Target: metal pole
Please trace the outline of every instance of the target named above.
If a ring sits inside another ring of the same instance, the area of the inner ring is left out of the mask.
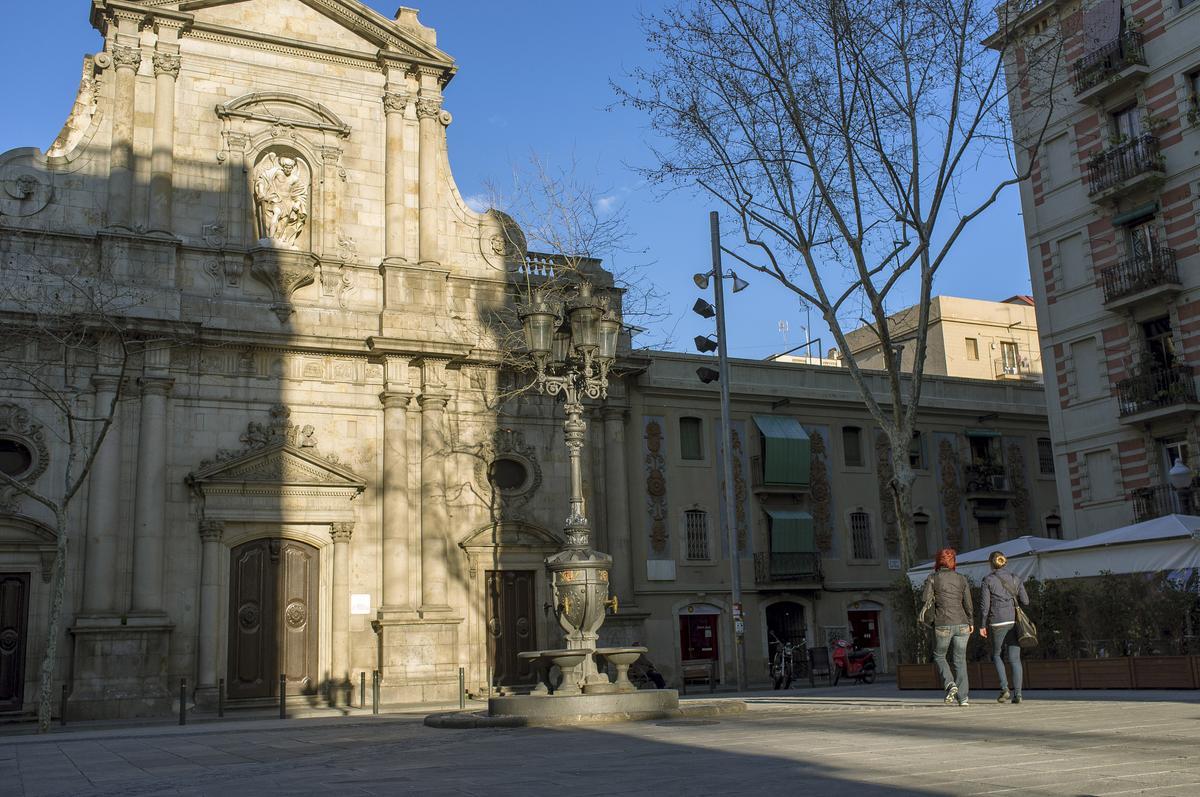
[[[279,717],[282,721],[287,718],[286,709],[286,674],[280,674],[279,679]]]
[[[727,537],[733,611],[735,648],[734,654],[737,691],[746,691],[747,687],[744,658],[744,626],[741,615],[741,576],[736,524],[736,513],[732,461],[732,438],[730,402],[730,374],[728,360],[728,343],[725,320],[719,220],[719,213],[714,211],[710,213],[710,229],[717,331],[721,419],[721,437],[724,449],[723,463],[724,501],[723,523]]]
[[[380,680],[379,673],[376,669],[372,675],[372,715],[379,715],[379,707],[380,691],[379,684]]]
[[[218,680],[218,691],[217,698],[218,718],[224,718],[224,705],[225,681],[223,678]]]
[[[459,706],[460,710],[465,709],[465,668],[460,667],[458,671],[459,677]]]
[[[360,708],[365,709],[367,704],[366,691],[366,675],[365,671],[360,671],[360,685],[359,683]]]
[[[65,726],[67,723],[67,709],[68,685],[64,683],[61,688],[60,713],[60,726]]]
[[[186,678],[181,678],[179,686],[179,725],[186,725]]]

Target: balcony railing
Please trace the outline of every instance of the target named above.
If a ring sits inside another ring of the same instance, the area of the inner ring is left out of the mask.
[[[754,554],[755,583],[760,584],[768,584],[776,582],[814,581],[821,579],[821,555],[816,552],[763,552]]]
[[[1117,265],[1104,269],[1101,273],[1105,304],[1128,296],[1165,285],[1180,284],[1174,248],[1156,247],[1148,252],[1125,259]]]
[[[1142,34],[1137,31],[1127,31],[1099,49],[1076,60],[1071,69],[1071,75],[1075,95],[1077,96],[1095,87],[1133,65],[1146,65]]]
[[[994,372],[998,379],[1013,378],[1032,380],[1040,379],[1042,375],[1041,367],[1027,360],[1014,361],[1010,359],[996,358],[994,362]]]
[[[967,493],[1002,493],[1008,491],[1008,485],[1005,471],[1002,466],[984,463],[974,463],[966,466],[964,471]]]
[[[1158,138],[1150,134],[1143,134],[1138,137],[1105,150],[1093,157],[1088,164],[1089,197],[1109,190],[1137,176],[1151,172],[1162,172],[1163,162]]]
[[[1120,416],[1125,417],[1153,410],[1165,408],[1198,401],[1191,367],[1178,365],[1151,369],[1145,372],[1128,378],[1117,384]]]
[[[1172,514],[1188,514],[1194,511],[1194,504],[1185,512],[1184,502],[1181,498],[1180,493],[1169,485],[1161,485],[1154,487],[1137,488],[1131,491],[1130,496],[1133,506],[1135,523],[1157,518]],[[1195,496],[1197,487],[1200,486],[1200,480],[1194,480],[1192,486],[1192,495]]]

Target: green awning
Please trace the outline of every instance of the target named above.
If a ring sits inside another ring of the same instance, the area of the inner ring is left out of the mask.
[[[986,429],[968,429],[964,432],[967,437],[989,438],[997,438],[1001,436],[998,431]]]
[[[1159,211],[1158,201],[1152,201],[1119,214],[1113,216],[1110,224],[1114,227],[1118,227],[1130,224],[1150,217],[1154,215]]]
[[[809,482],[811,458],[809,437],[796,418],[754,415],[753,419],[762,435],[763,467],[763,483],[769,485],[807,487]]]
[[[816,552],[812,516],[806,512],[793,510],[765,509],[771,520],[770,527],[770,549],[772,553]]]

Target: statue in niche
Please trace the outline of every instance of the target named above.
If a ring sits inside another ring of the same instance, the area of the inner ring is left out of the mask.
[[[260,161],[254,171],[254,192],[260,228],[260,243],[277,247],[293,249],[297,248],[296,243],[308,219],[309,197],[307,166],[302,159],[292,156],[269,151]]]

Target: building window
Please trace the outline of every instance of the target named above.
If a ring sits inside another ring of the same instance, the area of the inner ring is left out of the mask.
[[[975,338],[965,338],[967,359],[972,360],[979,360],[979,351],[978,340]]]
[[[1140,107],[1134,104],[1112,114],[1112,124],[1113,132],[1111,140],[1112,145],[1119,145],[1138,138],[1142,132],[1142,112]]]
[[[1041,167],[1044,174],[1044,182],[1047,188],[1051,189],[1066,185],[1072,178],[1072,149],[1069,136],[1064,134],[1047,141],[1044,147]]]
[[[30,448],[17,440],[9,438],[0,438],[0,471],[14,479],[18,479],[25,474],[32,468],[34,461],[33,453]]]
[[[1192,123],[1196,123],[1200,122],[1200,71],[1196,71],[1188,75],[1187,82],[1189,97],[1189,105],[1188,118]],[[1196,0],[1184,0],[1183,5],[1186,5]]]
[[[698,461],[703,459],[702,431],[703,427],[701,419],[696,417],[681,417],[679,421],[680,455],[682,460]]]
[[[1076,394],[1076,399],[1081,401],[1096,398],[1103,394],[1103,382],[1101,372],[1101,364],[1095,340],[1090,337],[1071,344],[1070,348],[1071,354],[1072,370],[1075,378]]]
[[[1062,532],[1061,518],[1057,515],[1050,515],[1045,518],[1044,524],[1045,526],[1045,536],[1050,539],[1060,540],[1063,539]]]
[[[1002,540],[1001,528],[999,520],[991,518],[982,518],[978,520],[978,547],[983,548],[993,547],[999,544]]]
[[[919,550],[923,549],[926,556],[933,558],[940,546],[940,542],[931,531],[930,516],[923,512],[916,512],[913,517],[915,542]]]
[[[1167,315],[1141,323],[1145,344],[1146,364],[1152,368],[1169,368],[1174,366],[1177,361],[1170,319]]]
[[[1063,289],[1068,290],[1079,287],[1087,283],[1088,279],[1085,256],[1084,239],[1081,234],[1076,234],[1058,241],[1058,247],[1059,267]]]
[[[842,430],[843,458],[845,467],[863,467],[864,463],[862,448],[862,428],[854,426],[844,426]]]
[[[921,470],[925,469],[924,441],[921,432],[913,431],[909,447],[909,461],[910,467],[917,470]]]
[[[1159,248],[1156,222],[1152,217],[1126,227],[1126,247],[1129,258],[1146,262]]]
[[[1039,470],[1040,475],[1053,476],[1055,471],[1053,447],[1050,438],[1037,438],[1037,450]]]
[[[874,559],[875,555],[871,531],[870,516],[864,511],[859,510],[851,513],[850,521],[852,556],[856,559]]]
[[[489,470],[489,480],[500,492],[509,493],[520,490],[527,482],[529,475],[529,471],[525,464],[517,459],[506,457],[494,459]]]
[[[1109,450],[1105,449],[1085,454],[1085,464],[1088,480],[1088,489],[1087,494],[1088,500],[1095,502],[1106,501],[1118,497],[1119,490],[1116,482],[1117,474],[1114,468],[1112,455]]]
[[[709,539],[707,521],[707,514],[704,510],[693,509],[685,512],[686,560],[693,561],[710,559],[709,550]]]

